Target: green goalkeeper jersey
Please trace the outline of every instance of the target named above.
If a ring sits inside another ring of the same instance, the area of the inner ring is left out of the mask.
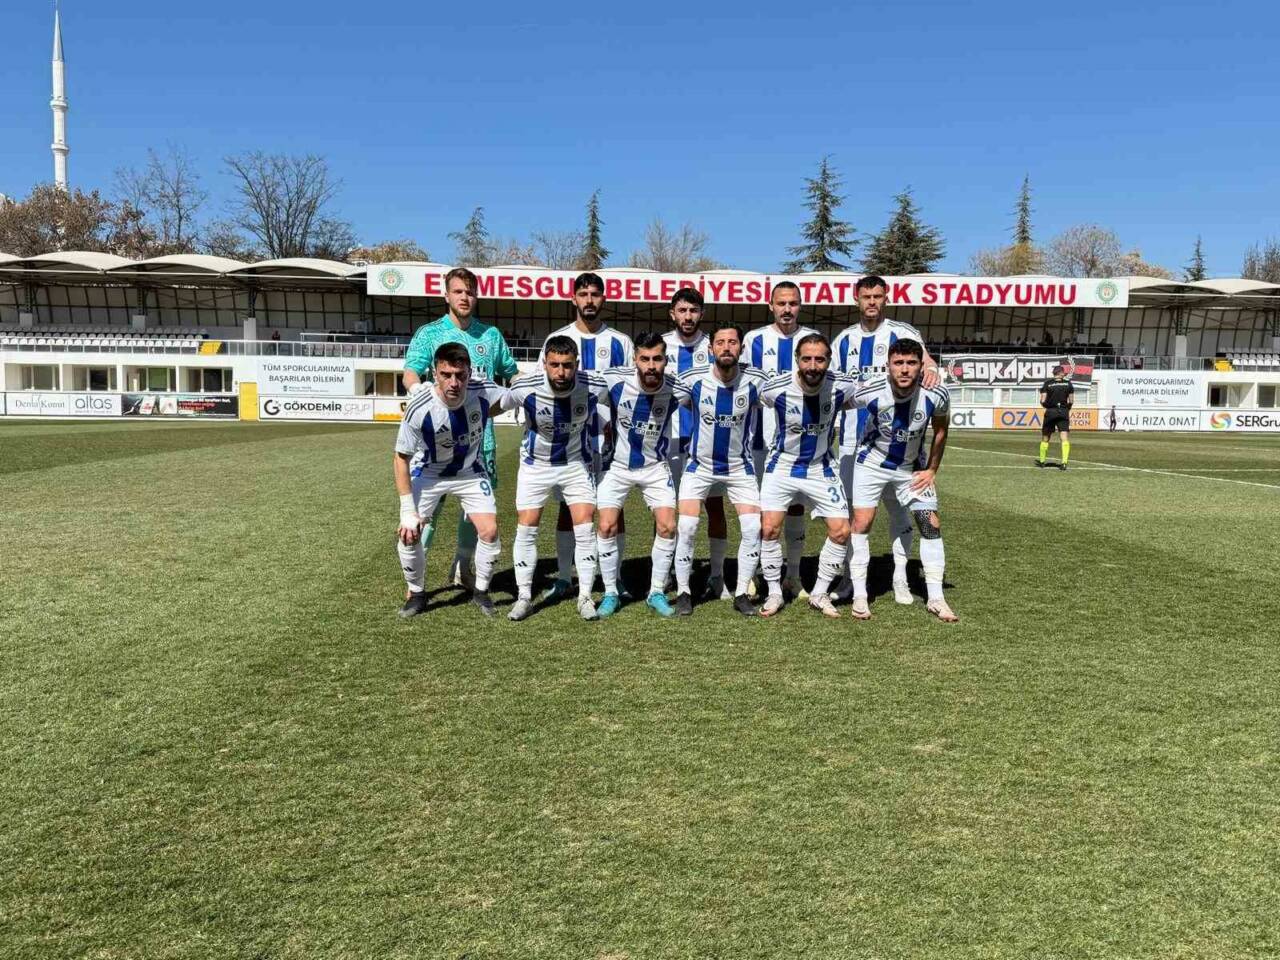
[[[435,352],[443,343],[457,342],[466,346],[471,358],[473,375],[493,380],[510,379],[518,373],[518,367],[501,332],[493,325],[473,317],[465,330],[460,329],[447,314],[435,322],[422,326],[414,334],[404,357],[404,369],[413,371],[424,380],[432,379],[432,366]],[[484,449],[487,453],[493,451],[495,443],[492,421],[485,429]]]

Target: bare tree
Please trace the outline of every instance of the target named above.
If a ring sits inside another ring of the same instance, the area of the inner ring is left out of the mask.
[[[1094,224],[1084,224],[1070,227],[1050,242],[1045,252],[1045,260],[1048,271],[1056,275],[1071,277],[1105,277],[1115,274],[1121,258],[1120,242],[1115,232]]]
[[[0,204],[0,250],[14,255],[29,256],[56,251],[70,250],[104,252],[132,258],[144,258],[151,255],[155,238],[144,223],[143,213],[126,200],[116,204],[102,197],[97,191],[63,190],[50,183],[35,187],[24,201],[8,200]]]
[[[716,269],[719,265],[705,252],[710,240],[708,236],[687,223],[677,231],[670,230],[660,218],[655,218],[645,230],[645,248],[632,253],[628,265],[664,272],[697,272]]]
[[[583,233],[575,231],[537,231],[532,236],[532,242],[537,254],[538,262],[552,269],[574,270],[583,259],[586,246],[586,238]]]
[[[1255,244],[1246,251],[1241,272],[1243,278],[1275,283],[1280,283],[1280,241],[1270,238],[1260,244]]]
[[[414,241],[409,239],[399,239],[371,245],[356,246],[348,251],[348,259],[352,261],[360,260],[370,263],[380,263],[414,261],[429,262],[430,254]]]
[[[1141,251],[1136,248],[1120,256],[1115,266],[1115,275],[1124,276],[1141,276],[1168,279],[1174,279],[1174,273],[1165,267],[1144,261]]]
[[[349,224],[330,215],[327,209],[341,184],[330,176],[325,159],[312,155],[294,156],[256,152],[225,159],[227,167],[233,177],[238,195],[231,208],[230,225],[256,239],[268,258],[319,256],[341,258],[354,243]]]
[[[248,262],[265,259],[261,250],[254,246],[233,222],[225,220],[216,220],[206,225],[202,232],[199,247],[207,254]]]
[[[514,238],[494,238],[489,245],[489,252],[490,260],[488,265],[544,265],[535,248],[535,244],[531,242],[523,243]]]
[[[116,187],[118,195],[145,215],[148,228],[155,233],[155,250],[157,254],[188,253],[197,249],[199,237],[197,216],[208,195],[199,185],[199,178],[186,151],[170,143],[164,157],[148,148],[148,160],[145,168],[121,168],[116,171]]]
[[[1044,253],[1032,244],[1016,242],[1006,247],[979,251],[971,256],[971,268],[975,274],[983,276],[1013,276],[1042,273],[1044,269]]]

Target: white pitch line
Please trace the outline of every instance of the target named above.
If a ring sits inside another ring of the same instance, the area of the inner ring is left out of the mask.
[[[1100,467],[1174,477],[1236,484],[1275,490],[1280,490],[1280,484],[1272,484],[1222,477],[1208,476],[1155,469],[1080,460],[1075,462]],[[955,445],[948,445],[951,449],[1021,458],[1035,460],[1032,455],[980,448],[973,448]]]

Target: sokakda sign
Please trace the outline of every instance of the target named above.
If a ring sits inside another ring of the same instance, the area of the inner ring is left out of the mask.
[[[901,306],[951,306],[1121,308],[1128,306],[1128,282],[1121,279],[1080,279],[1045,277],[992,278],[980,277],[925,276],[886,278],[889,303]],[[783,279],[798,284],[805,303],[816,305],[855,306],[857,274],[838,273],[774,275],[738,271],[680,274],[606,269],[598,271],[605,284],[605,295],[611,301],[665,303],[682,287],[694,287],[710,304],[767,305],[774,286]],[[529,267],[475,269],[479,298],[531,301],[571,300],[576,272]],[[446,266],[422,264],[381,264],[368,267],[367,294],[374,296],[443,297]]]

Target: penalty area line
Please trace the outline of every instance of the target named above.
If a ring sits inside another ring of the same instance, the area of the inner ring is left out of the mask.
[[[1274,484],[1230,478],[1187,473],[1091,461],[1080,460],[1071,462],[1096,467],[1189,479],[1235,484],[1274,490],[1280,490],[1280,484]],[[951,449],[1019,458],[1033,460],[1037,459],[1033,455],[955,445],[948,445]]]

